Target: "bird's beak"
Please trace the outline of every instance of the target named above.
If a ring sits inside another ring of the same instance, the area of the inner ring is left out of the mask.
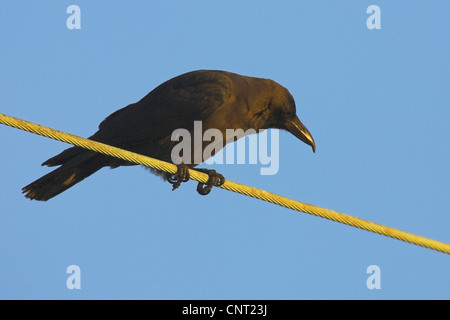
[[[300,118],[296,117],[292,120],[287,122],[286,127],[287,131],[289,132],[305,143],[311,146],[313,150],[314,153],[316,149],[316,148],[314,140],[312,136],[308,130],[304,125],[299,119]]]

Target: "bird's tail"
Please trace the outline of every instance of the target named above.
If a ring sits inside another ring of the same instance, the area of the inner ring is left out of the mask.
[[[47,174],[26,186],[22,190],[26,197],[33,200],[46,201],[65,191],[66,190],[102,168],[105,164],[104,156],[94,152],[75,147],[71,147],[58,155],[46,161],[41,165],[53,166],[60,165],[62,166]]]

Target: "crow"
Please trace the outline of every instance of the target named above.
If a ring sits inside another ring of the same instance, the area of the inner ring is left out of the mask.
[[[94,134],[89,139],[161,160],[173,163],[171,153],[178,141],[173,141],[172,134],[176,129],[184,129],[193,134],[194,121],[201,121],[203,131],[214,128],[225,134],[226,129],[259,130],[273,128],[286,130],[305,143],[311,146],[314,152],[316,147],[313,137],[296,115],[296,107],[294,99],[288,90],[273,80],[239,75],[234,73],[218,70],[197,70],[174,77],[158,86],[139,101],[116,111],[99,124],[99,130]],[[26,186],[22,190],[26,197],[33,200],[46,201],[63,192],[107,165],[113,168],[135,164],[78,147],[71,147],[44,162],[43,166],[59,166],[58,168]],[[179,165],[176,175],[151,170],[171,183],[174,190],[183,182],[188,180],[188,168],[194,168],[198,163],[188,161]],[[225,178],[213,170],[195,169],[207,173],[210,178],[205,185],[199,184],[197,190],[200,194],[207,194],[213,186],[224,184]],[[205,143],[200,147],[205,148]]]

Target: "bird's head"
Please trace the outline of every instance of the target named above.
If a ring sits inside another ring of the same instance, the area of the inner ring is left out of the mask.
[[[260,120],[265,125],[260,128],[275,128],[288,131],[303,142],[311,146],[314,153],[316,148],[314,139],[309,131],[306,127],[300,120],[296,114],[296,107],[294,99],[287,89],[274,82],[273,89],[266,97],[266,105],[264,109],[259,112]]]

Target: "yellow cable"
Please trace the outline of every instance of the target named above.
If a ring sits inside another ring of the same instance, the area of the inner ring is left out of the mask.
[[[259,189],[234,182],[227,179],[221,188],[262,200],[294,210],[310,214],[390,237],[424,247],[445,253],[450,254],[450,245],[445,243],[375,223],[331,210],[298,201]],[[0,123],[19,129],[57,140],[87,149],[125,160],[131,162],[174,174],[177,170],[176,166],[172,164],[128,151],[80,137],[33,123],[6,115],[0,113]],[[190,170],[190,178],[201,183],[206,183],[208,179],[208,175],[194,170]]]

